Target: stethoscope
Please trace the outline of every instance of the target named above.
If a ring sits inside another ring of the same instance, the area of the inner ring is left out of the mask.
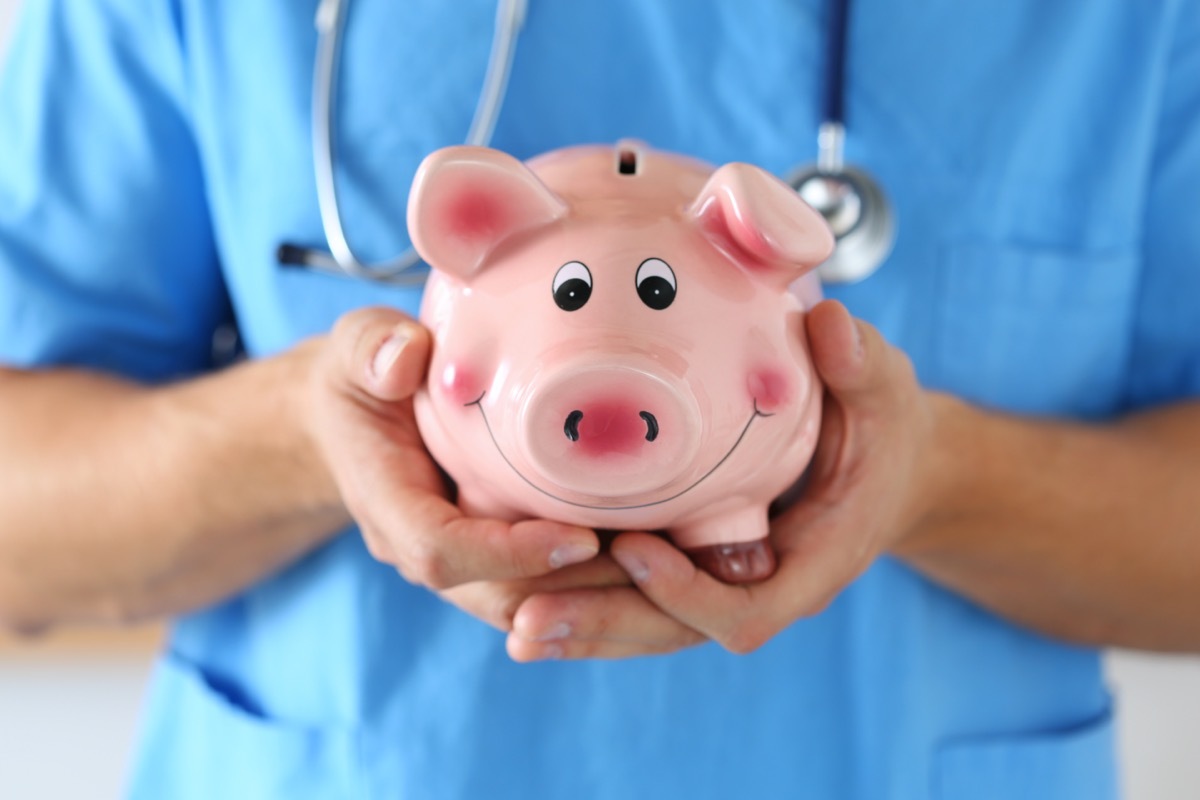
[[[363,263],[349,242],[342,222],[335,179],[335,149],[334,126],[337,79],[349,0],[321,0],[315,19],[318,38],[312,97],[312,141],[319,211],[329,252],[284,242],[278,249],[278,259],[282,264],[312,268],[319,271],[393,285],[418,285],[424,282],[427,271],[414,269],[423,262],[412,246],[388,262]],[[499,0],[491,50],[480,95],[466,139],[466,144],[486,146],[490,143],[504,98],[519,33],[526,12],[526,0]]]
[[[822,280],[828,283],[858,282],[876,272],[890,253],[895,233],[895,215],[879,183],[865,171],[844,163],[845,122],[844,113],[846,46],[850,0],[833,0],[828,33],[828,71],[822,121],[818,133],[818,162],[795,171],[787,180],[827,220],[838,242],[834,254],[817,269]],[[427,271],[414,269],[423,262],[412,247],[389,262],[363,263],[350,245],[342,222],[335,179],[335,146],[334,127],[337,80],[349,0],[321,0],[316,16],[318,43],[313,83],[312,124],[313,153],[319,209],[328,251],[284,243],[277,249],[280,263],[391,285],[418,285],[424,282]],[[489,145],[503,102],[520,29],[525,17],[527,0],[499,0],[491,50],[482,88],[465,143],[475,145]]]
[[[818,267],[818,274],[824,283],[852,283],[865,279],[876,272],[891,252],[895,235],[895,213],[878,181],[866,171],[844,163],[845,124],[844,120],[845,74],[850,0],[833,0],[827,34],[827,73],[822,120],[818,133],[818,158],[815,164],[800,168],[786,179],[803,199],[823,215],[837,241],[834,253]]]

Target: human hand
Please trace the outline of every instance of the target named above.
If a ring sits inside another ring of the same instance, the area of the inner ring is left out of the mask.
[[[918,528],[937,505],[949,466],[937,440],[939,397],[921,390],[907,356],[887,343],[873,327],[852,319],[842,304],[827,300],[808,313],[807,330],[814,363],[826,387],[821,434],[802,499],[772,522],[771,538],[780,559],[777,573],[759,584],[726,586],[692,564],[684,554],[660,538],[643,533],[625,533],[613,541],[612,554],[641,590],[605,588],[534,594],[518,606],[507,648],[514,659],[617,657],[665,652],[710,639],[737,653],[752,652],[799,618],[816,615],[881,554]]]
[[[444,480],[423,445],[414,419],[412,397],[424,380],[432,339],[422,326],[394,309],[367,308],[344,315],[321,346],[310,385],[309,429],[349,512],[358,525],[373,557],[395,567],[406,580],[438,591],[477,581],[515,581],[545,574],[557,568],[594,558],[600,546],[593,530],[539,519],[513,523],[467,517],[448,499]]]

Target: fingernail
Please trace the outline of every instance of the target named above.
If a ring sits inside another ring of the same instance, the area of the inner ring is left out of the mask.
[[[543,647],[540,654],[541,659],[546,660],[561,660],[565,654],[564,648],[560,645],[556,644],[550,644]]]
[[[861,363],[865,358],[865,342],[860,323],[856,320],[851,320],[854,332],[855,342],[855,358]]]
[[[393,332],[383,343],[376,352],[371,365],[371,374],[373,378],[380,379],[388,373],[411,338],[410,334],[402,328]]]
[[[614,552],[613,556],[620,565],[631,577],[636,582],[644,582],[649,578],[650,572],[647,564],[640,558],[632,554],[624,552]]]
[[[552,551],[549,558],[550,568],[556,569],[569,565],[584,562],[594,557],[597,553],[596,547],[578,543],[567,543],[559,546]]]
[[[557,640],[569,638],[572,633],[572,627],[569,623],[563,622],[558,622],[542,633],[534,638],[533,641],[540,642],[550,642]]]

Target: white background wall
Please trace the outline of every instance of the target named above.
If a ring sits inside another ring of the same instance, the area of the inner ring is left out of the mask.
[[[0,797],[60,800],[118,798],[134,732],[140,692],[148,671],[148,659],[134,654],[47,655],[33,651],[22,656],[0,656]],[[1200,796],[1200,659],[1121,653],[1109,658],[1110,671],[1122,718],[1120,736],[1129,800],[1193,800]],[[19,0],[0,0],[0,50],[6,37]]]
[[[132,652],[128,655],[85,649],[78,653],[45,653],[35,646],[16,654],[0,652],[0,797],[9,800],[117,800],[121,795],[137,723],[141,693],[149,672],[148,657]]]

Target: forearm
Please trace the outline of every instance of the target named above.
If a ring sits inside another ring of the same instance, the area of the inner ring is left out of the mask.
[[[1184,404],[1131,417],[1115,424],[1093,426],[1023,419],[987,413],[947,398],[936,398],[941,407],[939,438],[946,474],[941,501],[925,523],[900,543],[895,552],[933,579],[1015,621],[1054,636],[1085,643],[1168,650],[1200,650],[1200,404]]]
[[[215,375],[154,390],[102,376],[70,371],[34,373],[0,372],[0,558],[0,621],[12,627],[35,628],[63,621],[122,621],[188,610],[227,596],[303,553],[348,521],[332,481],[304,432],[303,396],[314,349],[311,345],[271,359],[244,364]]]

